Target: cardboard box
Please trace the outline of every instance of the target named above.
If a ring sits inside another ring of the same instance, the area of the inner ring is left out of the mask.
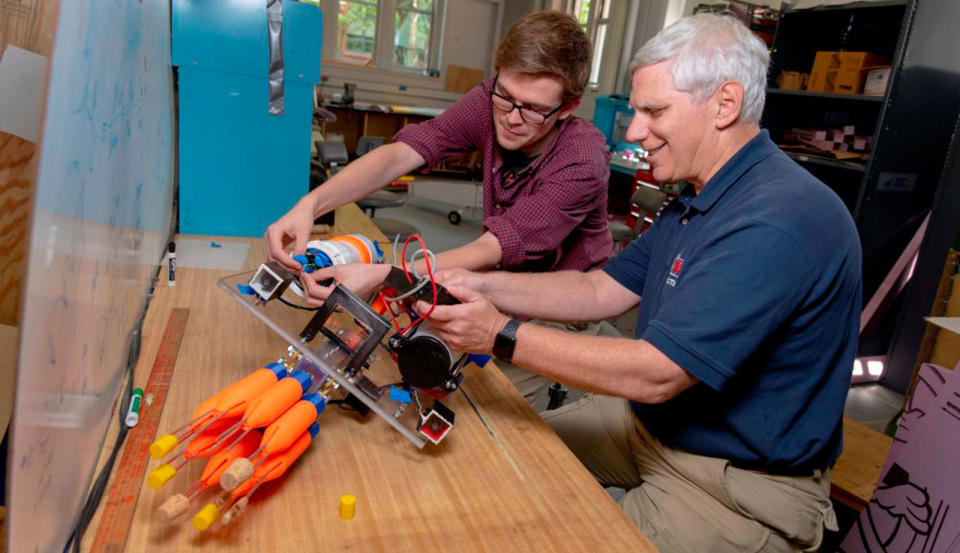
[[[867,70],[863,90],[863,94],[880,96],[885,93],[891,69],[890,67],[878,67]]]
[[[780,89],[791,90],[803,90],[806,86],[809,76],[807,73],[803,73],[792,71],[782,71],[777,80],[778,86]]]
[[[877,55],[865,52],[823,51],[817,51],[807,88],[807,91],[840,93],[845,94],[859,94],[862,89],[864,68],[887,64],[889,61]]]

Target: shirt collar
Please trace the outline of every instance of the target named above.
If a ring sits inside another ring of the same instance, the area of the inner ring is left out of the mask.
[[[557,132],[545,149],[529,164],[516,175],[519,176],[524,174],[539,167],[558,145],[562,135],[569,126],[573,118],[572,116],[560,121]],[[494,173],[499,172],[503,165],[502,149],[496,139],[496,132],[493,126],[493,107],[491,101],[490,105],[491,121],[490,121],[492,136],[494,156],[494,164],[492,168]]]
[[[689,207],[700,212],[707,212],[731,186],[738,181],[741,176],[754,165],[774,154],[777,150],[776,145],[770,140],[768,131],[762,130],[746,144],[730,159],[723,166],[706,184],[698,195],[689,201]]]

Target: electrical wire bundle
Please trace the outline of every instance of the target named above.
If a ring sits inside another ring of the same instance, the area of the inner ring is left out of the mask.
[[[407,268],[407,247],[414,238],[420,243],[421,249],[413,253],[410,258],[411,270],[418,280],[415,286],[410,290],[397,296],[386,296],[382,291],[377,295],[384,303],[388,315],[399,333],[406,336],[431,314],[438,302],[438,292],[433,270],[435,263],[435,255],[426,246],[422,238],[417,234],[412,234],[405,240],[401,254],[401,266],[409,284],[415,284]],[[432,286],[433,299],[429,309],[405,327],[401,328],[392,309],[389,304],[399,302],[417,293],[428,283]],[[418,255],[422,255],[426,265],[427,276],[425,277],[418,272],[415,264]],[[391,264],[395,261],[397,248],[399,241],[399,234],[394,241],[391,257]]]

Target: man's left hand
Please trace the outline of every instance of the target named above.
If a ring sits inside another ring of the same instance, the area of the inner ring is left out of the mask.
[[[497,334],[509,320],[507,316],[499,312],[493,304],[479,293],[469,288],[454,285],[446,289],[463,303],[456,305],[436,306],[427,320],[438,335],[453,349],[461,352],[486,354],[491,352]],[[418,313],[426,313],[431,304],[420,301],[415,304],[415,308]]]

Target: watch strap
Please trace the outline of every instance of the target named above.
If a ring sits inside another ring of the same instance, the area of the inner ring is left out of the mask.
[[[515,319],[510,319],[498,333],[495,339],[493,347],[493,354],[498,359],[507,362],[511,362],[516,344],[516,333],[521,323]]]

